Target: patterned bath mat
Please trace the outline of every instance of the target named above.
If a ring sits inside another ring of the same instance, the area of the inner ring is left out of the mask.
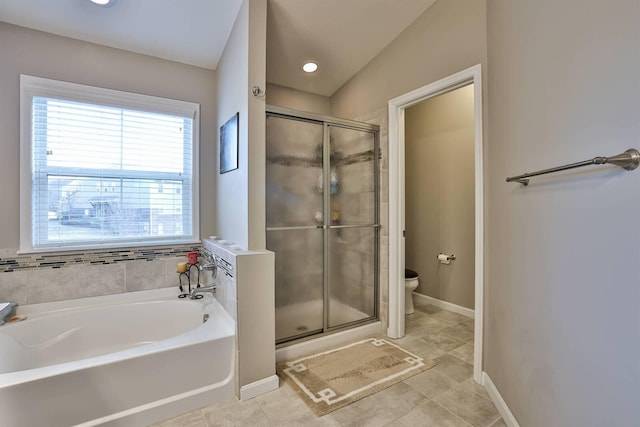
[[[340,408],[435,366],[435,362],[418,356],[382,338],[369,338],[367,339],[277,365],[277,373],[283,380],[288,382],[316,415],[321,416]]]

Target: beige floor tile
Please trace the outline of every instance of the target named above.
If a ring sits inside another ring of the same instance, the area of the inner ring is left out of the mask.
[[[443,310],[436,312],[430,316],[439,320],[443,320],[452,321],[456,323],[461,323],[469,319],[468,317],[443,309]]]
[[[400,421],[407,427],[421,426],[454,427],[471,427],[468,423],[432,401],[428,401],[415,408],[406,415],[400,418]]]
[[[381,409],[394,418],[399,418],[412,410],[416,406],[427,400],[425,396],[404,382],[401,382],[372,395],[378,406]]]
[[[497,421],[490,425],[492,426],[489,427],[507,427],[507,425],[504,420],[503,418],[499,418]]]
[[[471,341],[466,343],[461,346],[449,351],[450,354],[468,363],[473,364],[474,362],[474,343],[475,342]]]
[[[233,398],[155,425],[159,427],[269,426],[306,427],[384,426],[391,427],[435,426],[440,427],[468,427],[472,425],[486,427],[505,427],[505,423],[500,417],[484,388],[473,381],[473,320],[429,304],[417,302],[415,315],[407,316],[406,335],[402,339],[390,341],[415,354],[436,361],[437,366],[382,391],[322,417],[316,417],[286,382],[279,389],[244,402],[239,402]]]
[[[448,353],[432,344],[429,344],[417,338],[409,338],[405,337],[406,339],[403,338],[403,343],[398,343],[398,345],[421,357],[426,358],[433,360]]]
[[[436,333],[440,332],[444,329],[453,326],[458,323],[444,319],[438,319],[431,316],[426,316],[417,319],[409,324],[408,322],[408,327],[409,333],[414,334],[423,334]]]
[[[303,417],[295,418],[283,423],[274,424],[274,426],[281,427],[342,427],[340,423],[334,418],[332,414],[328,414],[321,417],[317,417],[316,415],[312,414],[311,416],[307,416]]]
[[[385,425],[384,427],[408,427],[399,419],[397,419]]]
[[[418,339],[418,338],[408,333],[406,333],[404,337],[397,339],[389,338],[385,338],[388,340],[392,343],[408,349],[408,347],[410,343]]]
[[[418,319],[422,318],[428,315],[428,313],[426,313],[418,308],[419,309],[414,310],[414,313],[405,315],[405,321],[408,322],[414,321]]]
[[[197,410],[165,421],[157,425],[163,427],[208,427],[203,414],[202,410]]]
[[[394,421],[397,418],[382,409],[378,403],[371,395],[367,397],[335,411],[331,413],[334,419],[338,421],[342,426],[357,427],[382,427]]]
[[[460,341],[467,342],[474,338],[474,329],[465,323],[459,323],[445,328],[440,331],[441,333],[452,337]]]
[[[272,425],[267,416],[256,399],[252,399],[247,401],[220,407],[208,407],[203,409],[204,415],[209,427],[225,427],[229,426],[240,427],[270,427]]]
[[[282,383],[278,389],[257,397],[256,398],[262,409],[269,419],[276,426],[294,419],[316,417],[313,413],[300,397],[299,398],[287,383]]]
[[[431,399],[449,390],[458,385],[459,383],[444,374],[431,369],[411,377],[404,381],[405,383],[426,397]]]
[[[438,364],[432,369],[442,373],[459,382],[463,382],[472,377],[473,373],[473,365],[463,361],[449,354],[446,354],[433,360]]]
[[[475,427],[488,427],[498,419],[500,415],[492,402],[471,391],[463,386],[459,386],[435,398],[434,402],[460,417]]]
[[[212,404],[203,408],[202,407],[203,413],[205,413],[223,409],[234,406],[239,405],[240,403],[235,397],[231,397],[231,398]]]
[[[460,323],[463,323],[469,326],[470,328],[475,329],[475,320],[471,318],[467,318],[467,319]]]
[[[491,400],[491,399],[485,387],[479,384],[472,378],[471,378],[461,383],[464,387],[489,400]]]
[[[443,333],[432,333],[421,336],[420,339],[426,343],[434,346],[446,352],[449,352],[465,344],[463,340],[459,340]]]
[[[426,301],[419,297],[415,297],[413,301],[414,301],[414,307],[423,312],[427,314],[433,314],[443,310],[442,309],[442,308],[436,306]]]

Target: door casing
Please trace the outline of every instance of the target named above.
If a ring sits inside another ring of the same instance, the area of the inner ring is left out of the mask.
[[[404,233],[405,223],[405,109],[428,99],[470,84],[474,84],[475,194],[475,263],[474,360],[474,378],[477,382],[482,383],[483,307],[484,273],[484,241],[483,188],[484,184],[483,161],[482,76],[481,64],[477,64],[471,67],[395,98],[388,102],[389,114],[389,304],[389,325],[387,335],[393,338],[401,338],[405,333],[405,291],[404,287],[405,243]]]

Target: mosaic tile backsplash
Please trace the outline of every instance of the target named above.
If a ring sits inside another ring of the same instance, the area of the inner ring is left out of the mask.
[[[201,246],[187,245],[176,247],[163,247],[87,252],[79,253],[35,254],[6,257],[0,259],[0,301],[13,301],[19,304],[31,304],[144,290],[171,287],[175,287],[177,293],[179,280],[176,269],[177,263],[186,261],[187,252],[194,250],[202,254]]]
[[[78,253],[40,254],[33,254],[19,255],[10,257],[0,258],[0,270],[3,272],[10,272],[20,270],[42,268],[59,268],[72,265],[85,264],[109,264],[127,261],[138,260],[142,260],[151,261],[157,258],[182,256],[186,258],[187,251],[197,251],[200,255],[201,249],[199,246],[184,246],[182,247],[147,248],[120,250],[113,250],[101,252],[94,251]]]

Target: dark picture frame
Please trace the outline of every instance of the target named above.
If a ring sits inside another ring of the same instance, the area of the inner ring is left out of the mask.
[[[220,174],[222,174],[233,170],[238,169],[238,151],[239,129],[239,113],[237,113],[227,121],[220,129]]]

